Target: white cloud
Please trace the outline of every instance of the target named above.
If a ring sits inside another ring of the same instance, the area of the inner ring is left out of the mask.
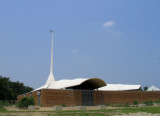
[[[72,52],[72,54],[77,54],[78,50],[77,49],[73,49]]]
[[[114,21],[108,21],[104,23],[103,26],[103,27],[107,28],[112,26],[116,24],[115,23]]]

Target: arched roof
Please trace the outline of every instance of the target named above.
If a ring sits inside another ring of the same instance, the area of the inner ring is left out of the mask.
[[[70,80],[66,79],[52,82],[48,85],[46,84],[43,86],[39,88],[34,90],[34,91],[42,89],[86,89],[90,90],[97,89],[101,87],[106,86],[105,80],[104,82],[102,79],[98,78],[90,78],[86,79],[82,78],[79,78],[77,79]]]
[[[92,90],[97,89],[101,87],[106,86],[106,83],[102,80],[98,78],[92,78],[88,79],[84,81],[78,85],[68,87],[65,89],[81,89]]]

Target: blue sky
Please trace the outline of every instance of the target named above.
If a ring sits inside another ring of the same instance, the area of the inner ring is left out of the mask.
[[[160,88],[159,81],[160,83],[160,6],[160,0],[81,0],[36,0],[32,1],[24,0],[1,0],[0,3],[0,75],[9,77],[13,81],[18,81],[22,82],[26,85],[36,88],[42,86],[46,81],[49,75],[50,67],[51,35],[49,31],[50,29],[54,29],[54,62],[53,71],[56,80],[64,79],[85,78],[98,77],[106,81],[106,83],[114,84],[118,83],[127,84],[140,84],[143,86],[147,86],[154,85]]]

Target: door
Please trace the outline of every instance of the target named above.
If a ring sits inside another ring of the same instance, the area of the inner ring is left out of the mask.
[[[82,106],[93,106],[94,104],[93,95],[93,91],[85,90],[83,90],[82,93]]]

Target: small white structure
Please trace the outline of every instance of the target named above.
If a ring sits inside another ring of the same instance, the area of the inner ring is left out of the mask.
[[[141,87],[141,85],[132,85],[118,84],[107,84],[107,86],[102,87],[97,90],[110,91],[128,91],[139,90]]]
[[[160,89],[152,85],[153,86],[149,87],[150,88],[146,91],[160,91]]]

